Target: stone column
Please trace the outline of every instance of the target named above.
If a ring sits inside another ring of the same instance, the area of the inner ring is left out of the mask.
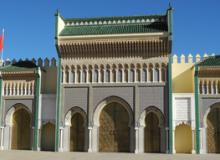
[[[140,128],[136,127],[135,128],[135,153],[139,153],[139,130],[138,129]]]
[[[159,69],[159,81],[161,84],[162,80],[162,69],[161,68],[157,68]]]
[[[155,82],[155,69],[156,68],[152,67],[152,72],[153,82]]]
[[[173,153],[175,154],[176,153],[175,144],[175,129],[173,129]]]
[[[207,81],[206,85],[206,89],[207,93],[205,94],[209,94],[209,81]]]
[[[218,89],[218,81],[216,81],[215,85],[215,89],[216,93],[214,94],[218,94],[219,90]]]
[[[147,75],[147,82],[150,82],[150,78],[149,65],[146,69]]]
[[[106,81],[106,69],[103,68],[103,83],[107,82]]]
[[[193,154],[197,153],[195,151],[195,144],[196,146],[195,139],[195,130],[193,128],[192,133],[192,154]]]
[[[204,81],[200,82],[202,83],[202,94],[205,94],[205,85]]]
[[[143,81],[143,69],[144,68],[140,67],[140,80],[141,84]]]
[[[80,82],[82,85],[83,79],[83,69],[80,69]]]
[[[89,70],[87,68],[86,73],[86,83],[89,83]]]
[[[118,82],[118,68],[116,68],[115,71],[116,83]]]
[[[143,125],[139,126],[138,131],[138,135],[139,133],[138,138],[139,138],[138,141],[139,139],[138,144],[138,152],[140,153],[144,153],[144,142],[145,144],[144,137],[144,130],[145,126],[141,126]]]
[[[66,124],[63,130],[63,140],[62,144],[63,148],[63,151],[70,151],[70,127],[71,127],[69,123],[67,126]]]
[[[113,75],[112,77],[112,71],[113,71],[110,67],[109,71],[110,77],[109,76],[110,80],[110,83],[114,82],[113,81],[113,77],[112,79]]]
[[[1,140],[0,145],[0,150],[3,150],[4,148],[4,143],[3,145],[4,137],[4,127],[2,126],[0,127],[1,131],[0,130],[1,134],[0,139],[1,137],[0,142]]]
[[[88,127],[89,133],[89,143],[88,152],[92,152],[92,127]]]
[[[127,74],[128,78],[128,84],[130,81],[130,68],[128,66],[127,70],[128,76]]]
[[[134,73],[134,83],[137,82],[137,72],[136,68],[133,69]]]
[[[77,77],[78,73],[77,75],[77,70],[74,70],[74,75],[75,73],[74,77],[75,81],[74,83],[77,83]]]
[[[122,83],[126,82],[125,81],[124,77],[125,73],[124,75],[124,70],[125,69],[121,68],[122,76],[121,74],[122,78]]]
[[[59,152],[63,152],[63,132],[64,128],[62,127],[60,127],[60,141]]]
[[[69,83],[72,83],[73,79],[72,81],[72,74],[71,69],[68,70],[69,78],[68,76],[69,80],[68,79]]]
[[[99,150],[99,133],[98,129],[99,131],[99,126],[94,125],[92,128],[92,132],[91,141],[92,147],[91,145],[92,149],[92,152],[98,152]]]
[[[101,69],[97,69],[98,71],[98,83],[101,83]]]
[[[211,83],[211,93],[213,96],[214,92],[214,82],[213,81],[209,82]]]

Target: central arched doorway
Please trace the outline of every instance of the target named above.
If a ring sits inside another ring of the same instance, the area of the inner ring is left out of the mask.
[[[17,150],[30,150],[31,148],[31,116],[29,112],[23,107],[20,107],[20,106],[16,108],[12,118],[12,139],[11,148]]]
[[[159,120],[156,114],[152,112],[151,112],[147,114],[145,120],[145,134],[144,136],[145,152],[152,153],[159,153],[160,151],[160,144],[161,136],[159,124]]]
[[[208,153],[220,153],[220,108],[218,107],[216,107],[211,109],[207,117],[207,141]]]
[[[55,147],[54,149],[55,145],[55,125],[52,123],[49,122],[47,123],[44,125],[43,125],[41,133],[41,150],[44,151],[54,151]]]
[[[130,150],[130,134],[129,121],[130,123],[129,117],[130,119],[128,112],[125,108],[124,106],[119,103],[115,102],[110,102],[112,103],[107,104],[101,111],[99,119],[100,126],[99,127],[99,151],[102,152],[129,152]]]
[[[177,126],[175,130],[175,147],[176,153],[192,153],[192,131],[190,126],[186,124],[181,124]]]
[[[85,126],[84,117],[78,112],[77,112],[73,114],[71,119],[70,136],[70,151],[77,151],[81,152],[85,150]]]

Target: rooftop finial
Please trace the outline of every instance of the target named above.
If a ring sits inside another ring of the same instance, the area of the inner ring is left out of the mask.
[[[55,13],[55,16],[59,16],[60,14],[59,9],[57,9]]]
[[[172,9],[171,0],[169,0],[169,9]]]

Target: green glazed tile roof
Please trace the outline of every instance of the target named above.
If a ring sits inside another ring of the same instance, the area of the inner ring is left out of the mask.
[[[12,64],[1,67],[0,66],[0,71],[3,72],[20,72],[33,71],[35,70],[37,66],[32,62],[30,61],[19,61],[19,62]]]
[[[92,18],[64,19],[65,25],[64,29],[63,29],[59,35],[60,36],[67,36],[88,35],[95,35],[112,34],[116,34],[137,33],[164,32],[168,31],[168,26],[166,21],[166,15],[153,15],[149,16],[139,16],[117,17],[106,17]]]
[[[199,66],[220,66],[220,55],[216,56],[213,56],[208,58],[200,63],[199,62]]]

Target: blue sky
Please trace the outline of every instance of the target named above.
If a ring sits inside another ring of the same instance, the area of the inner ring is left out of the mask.
[[[5,38],[4,59],[42,57],[56,57],[57,55],[54,44],[54,31],[55,27],[54,25],[55,21],[54,16],[56,9],[59,9],[62,15],[69,18],[78,17],[110,16],[120,16],[164,13],[168,7],[169,0],[30,0],[1,0],[0,5],[0,29],[5,28]],[[220,0],[171,0],[174,11],[174,18],[173,25],[174,29],[173,34],[174,34],[173,41],[173,53],[181,54],[182,53],[194,53],[192,54],[201,53],[220,53]]]

